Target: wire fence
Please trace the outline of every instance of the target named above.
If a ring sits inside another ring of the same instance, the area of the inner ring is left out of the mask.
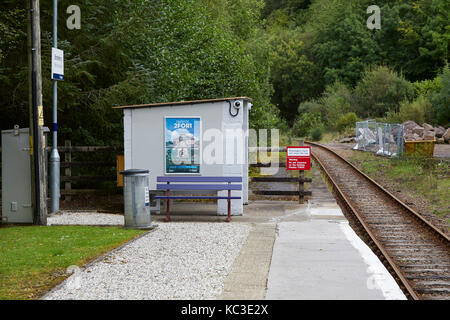
[[[374,120],[367,120],[356,123],[356,137],[355,135],[356,144],[353,149],[372,152],[379,155],[390,156],[398,156],[404,153],[405,148],[404,141],[404,129],[402,124],[398,124],[378,123]]]

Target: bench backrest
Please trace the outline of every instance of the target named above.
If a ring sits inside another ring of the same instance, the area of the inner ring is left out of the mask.
[[[170,176],[157,176],[157,182],[167,182],[164,184],[157,184],[157,190],[242,190],[242,184],[230,184],[233,183],[242,183],[242,177],[238,177],[204,176],[189,176],[191,177],[184,176],[180,177]],[[226,182],[221,184],[198,184],[202,182]],[[178,184],[181,182],[191,182],[188,184]]]

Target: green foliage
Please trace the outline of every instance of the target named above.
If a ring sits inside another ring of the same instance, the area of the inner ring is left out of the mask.
[[[342,115],[348,112],[351,108],[352,96],[352,92],[347,86],[339,82],[337,82],[332,85],[327,87],[320,99],[321,104],[324,106],[323,111],[322,118],[325,119],[325,122],[328,127],[334,129],[338,129],[337,124]]]
[[[434,78],[442,67],[447,63],[448,55],[448,46],[450,38],[450,30],[448,26],[450,7],[450,2],[446,1],[424,0],[416,0],[414,1],[384,1],[385,5],[380,5],[382,13],[382,28],[376,34],[376,40],[380,48],[380,55],[385,63],[395,70],[403,73],[408,80],[414,81]]]
[[[357,115],[353,112],[348,112],[340,117],[336,123],[336,129],[340,132],[342,132],[351,127],[355,127],[355,124],[357,120]]]
[[[267,0],[263,15],[267,20],[267,31],[278,40],[285,39],[286,35],[303,44],[296,50],[290,51],[291,46],[282,47],[283,55],[290,56],[290,61],[296,61],[297,68],[293,68],[287,63],[275,55],[274,59],[276,63],[272,72],[272,80],[275,90],[272,100],[282,111],[282,115],[288,119],[292,119],[295,101],[299,106],[308,101],[327,105],[328,110],[322,105],[319,109],[327,126],[334,128],[338,117],[348,111],[348,100],[334,96],[325,102],[318,99],[325,86],[333,84],[338,81],[352,87],[358,87],[350,102],[350,108],[362,117],[373,116],[382,117],[389,109],[397,113],[401,102],[405,99],[411,101],[413,97],[408,81],[424,81],[434,78],[447,61],[450,32],[448,25],[448,14],[450,7],[449,1],[420,0],[414,1],[390,0],[381,0],[377,4],[381,9],[381,30],[369,30],[366,25],[367,16],[366,8],[373,3],[368,0],[354,0],[277,1]],[[379,71],[380,81],[387,80],[386,85],[371,83],[367,77],[367,68],[371,66],[384,65],[390,70],[383,76]],[[308,82],[308,88],[303,92],[304,87],[294,85],[302,78],[301,73],[308,74],[313,83]],[[427,85],[435,86],[435,84],[416,83],[416,96],[423,95]],[[364,89],[364,85],[371,85],[379,91],[372,94]],[[279,43],[274,42],[275,52]],[[362,76],[366,78],[361,85]]]
[[[323,129],[323,124],[321,119],[320,114],[317,114],[309,112],[304,112],[296,119],[293,126],[293,130],[295,134],[301,137],[305,137],[309,135],[310,135],[312,129],[315,128],[319,127]]]
[[[285,119],[292,121],[295,117],[296,111],[300,103],[318,95],[321,90],[319,71],[315,64],[308,59],[304,51],[304,45],[302,41],[295,36],[295,33],[289,32],[278,33],[273,36],[271,40],[272,47],[271,60],[273,64],[271,72],[271,81],[274,87],[274,92],[272,98],[273,103],[277,105]]]
[[[383,66],[372,68],[368,68],[360,82],[356,85],[354,93],[358,114],[364,117],[382,117],[387,111],[391,110],[397,111],[402,101],[406,100],[410,101],[414,95],[414,90],[412,84],[410,83],[401,76],[397,75],[397,73]]]
[[[432,111],[432,122],[435,124],[446,125],[447,127],[450,123],[450,69],[447,65],[439,76],[440,88],[437,92],[431,95]]]
[[[310,130],[310,134],[312,141],[320,141],[322,139],[323,133],[323,129],[320,125],[319,127],[315,127]]]
[[[417,99],[412,102],[404,101],[400,107],[399,112],[393,114],[391,118],[392,122],[401,123],[406,121],[411,120],[419,124],[421,124],[425,122],[429,123],[431,119],[431,103],[426,96],[421,95]]]
[[[318,63],[324,70],[323,76],[326,84],[331,84],[338,80],[342,81],[347,84],[354,85],[360,78],[367,66],[371,64],[377,64],[381,61],[378,53],[379,49],[373,32],[367,28],[366,23],[367,16],[365,12],[367,7],[366,1],[349,2],[344,0],[337,0],[332,2],[326,1],[316,1],[312,6],[309,23],[315,35],[315,40],[313,46],[313,51]]]
[[[65,25],[67,15],[63,9],[74,3],[69,0],[59,0],[59,47],[65,51],[65,80],[58,85],[58,102],[61,139],[71,139],[74,144],[122,144],[122,113],[110,107],[120,105],[244,95],[254,98],[254,107],[250,113],[250,125],[255,128],[286,128],[289,124],[298,127],[304,113],[315,114],[325,128],[338,131],[337,122],[352,111],[359,117],[384,117],[388,111],[390,119],[412,116],[419,118],[430,102],[432,110],[424,115],[430,122],[446,125],[449,121],[448,45],[450,40],[448,21],[450,2],[431,0],[381,0],[376,3],[381,9],[381,30],[368,30],[366,8],[373,3],[369,0],[160,0],[81,0],[78,4],[82,10],[81,30],[68,30]],[[28,77],[26,2],[3,0],[0,15],[0,127],[4,129],[17,125],[28,127]],[[52,41],[52,0],[41,0],[42,64],[45,123],[48,127],[52,121],[52,83],[49,78]]]
[[[122,105],[225,97],[230,96],[248,96],[254,98],[254,107],[250,114],[251,127],[273,127],[279,124],[278,110],[271,102],[272,87],[270,80],[269,40],[260,30],[261,23],[260,12],[264,4],[262,0],[163,0],[159,1],[137,0],[85,0],[78,4],[82,10],[81,30],[67,30],[64,20],[69,16],[61,11],[59,19],[59,47],[65,51],[65,81],[58,84],[58,98],[60,140],[71,139],[73,144],[90,145],[119,145],[123,143],[121,112],[111,108],[116,105]],[[0,38],[0,98],[2,115],[0,119],[1,128],[11,128],[15,123],[23,127],[28,127],[28,95],[27,68],[25,2],[6,0],[6,5],[0,16],[0,31],[8,36]],[[52,121],[52,83],[50,79],[50,55],[52,44],[52,0],[42,0],[41,4],[42,64],[45,125],[49,126]],[[69,0],[59,0],[59,7],[64,9],[73,3]]]
[[[417,81],[413,83],[414,87],[415,95],[418,96],[428,96],[439,91],[441,86],[439,77],[430,80],[426,79],[428,80]]]

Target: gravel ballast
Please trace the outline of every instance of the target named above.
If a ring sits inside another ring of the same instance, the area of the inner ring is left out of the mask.
[[[238,223],[181,223],[172,222],[158,224],[158,228],[117,251],[110,254],[106,258],[91,265],[84,270],[74,274],[59,287],[47,294],[43,299],[187,299],[214,299],[221,294],[224,286],[224,281],[233,263],[246,239],[251,228],[250,224]]]

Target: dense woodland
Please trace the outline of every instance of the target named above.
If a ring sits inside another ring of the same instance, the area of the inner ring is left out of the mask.
[[[448,65],[448,49],[450,37],[450,2],[435,0],[377,0],[376,4],[381,8],[381,30],[369,30],[366,25],[368,6],[375,3],[371,0],[82,0],[76,2],[81,9],[81,30],[69,30],[66,26],[66,9],[73,1],[59,0],[59,47],[65,51],[65,81],[59,83],[58,100],[59,120],[62,139],[70,138],[75,145],[120,145],[122,141],[122,113],[110,107],[121,105],[235,96],[248,96],[254,99],[250,125],[255,128],[280,128],[289,134],[320,137],[323,130],[344,131],[358,119],[376,118],[391,122],[399,122],[410,119],[420,123],[426,122],[448,126],[450,119],[450,71]],[[0,129],[10,129],[13,125],[28,126],[27,34],[26,1],[2,0],[0,15]],[[50,78],[50,55],[52,44],[52,0],[41,0],[42,57],[45,124],[51,128],[52,84]]]

